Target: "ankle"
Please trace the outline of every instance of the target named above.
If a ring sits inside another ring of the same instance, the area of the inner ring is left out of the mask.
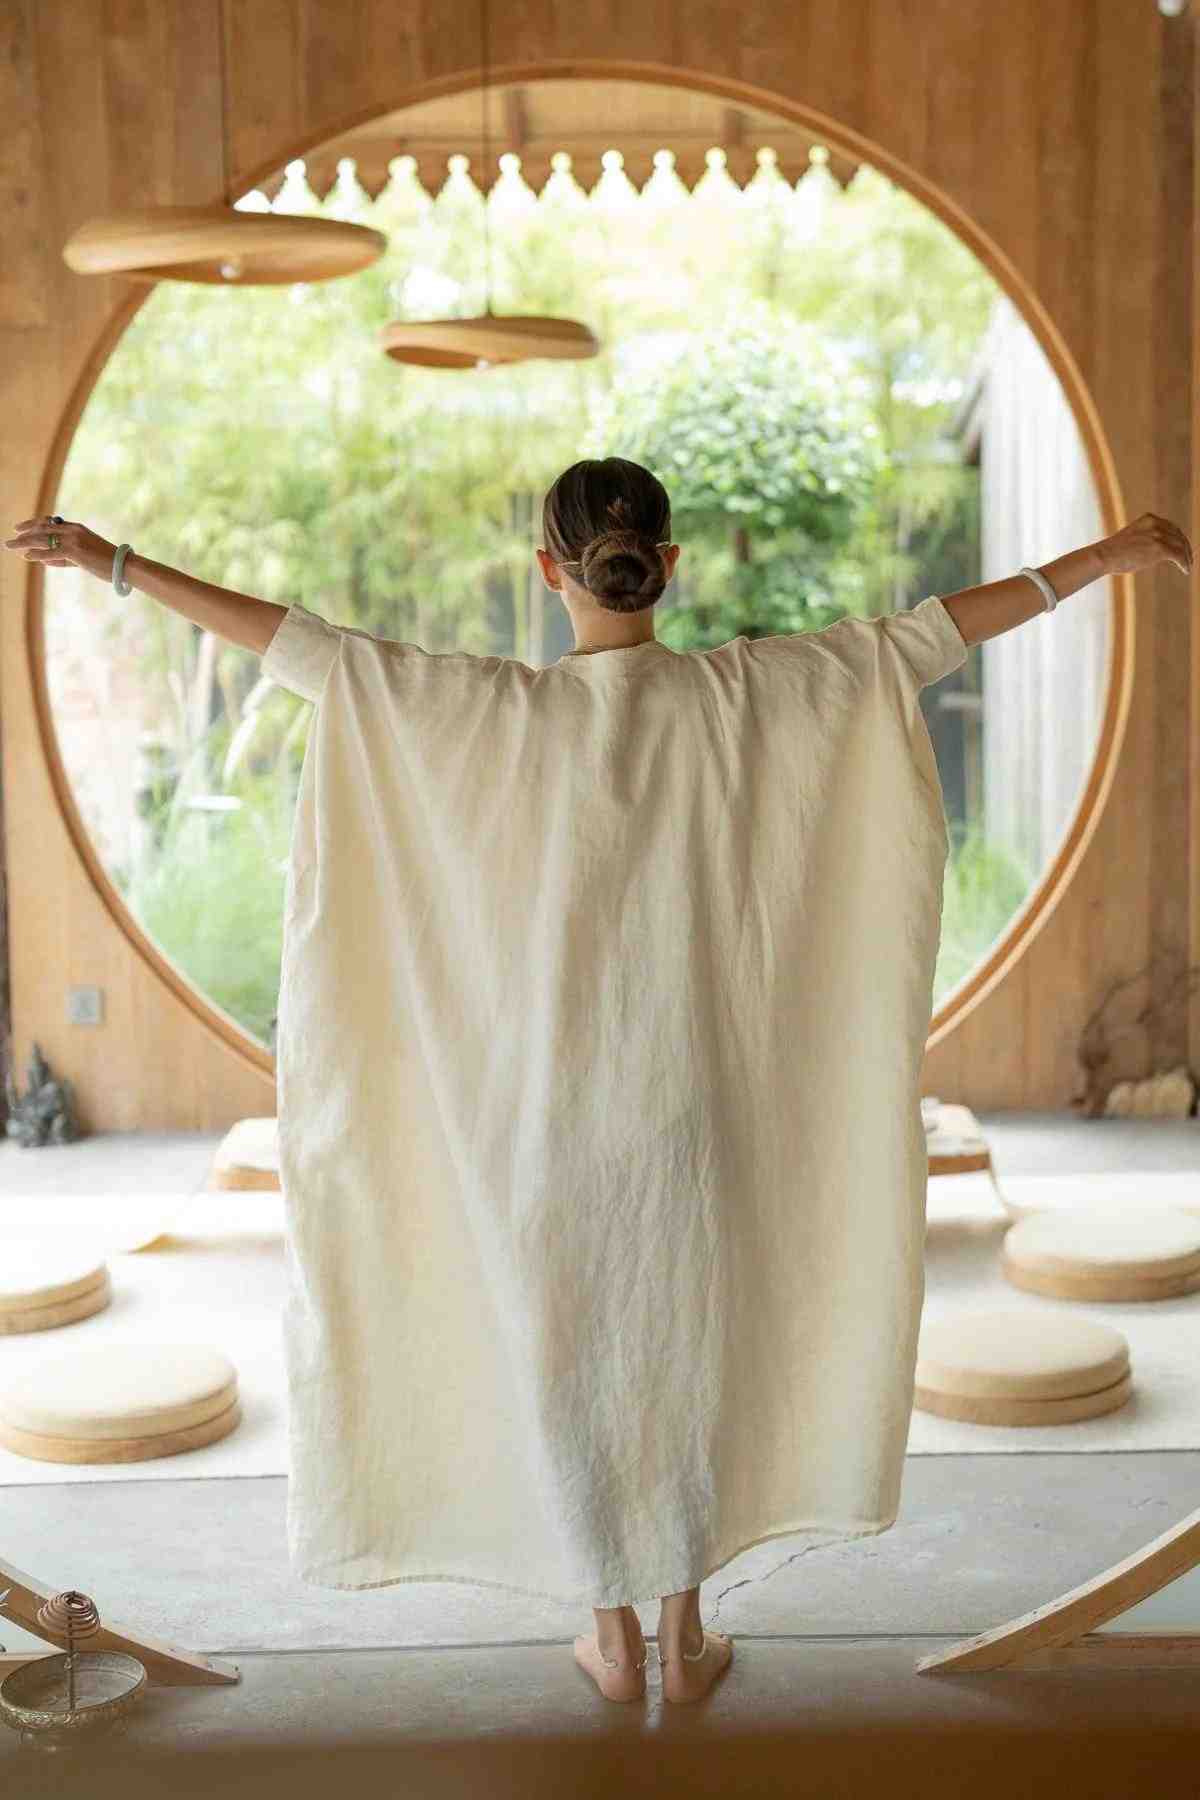
[[[612,1609],[605,1617],[595,1614],[597,1643],[602,1653],[610,1658],[621,1657],[636,1651],[640,1654],[641,1638],[641,1627],[636,1613],[632,1608]]]
[[[698,1608],[676,1616],[663,1615],[659,1621],[658,1638],[660,1648],[673,1653],[683,1647],[694,1650],[703,1639],[703,1624]]]

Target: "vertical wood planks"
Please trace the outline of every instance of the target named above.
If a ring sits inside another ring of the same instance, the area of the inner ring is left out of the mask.
[[[12,0],[0,15],[0,115],[5,123],[0,138],[0,214],[4,221],[3,249],[0,253],[0,331],[46,324],[49,293],[49,247],[47,237],[46,151],[37,99],[38,85],[33,24],[35,0]]]
[[[1088,261],[1095,293],[1093,352],[1094,383],[1125,484],[1125,505],[1136,513],[1149,506],[1155,468],[1155,362],[1158,338],[1151,319],[1155,244],[1155,114],[1159,88],[1159,14],[1097,5],[1093,11],[1097,115],[1092,133],[1095,168],[1095,227]],[[1087,989],[1098,996],[1108,983],[1145,965],[1151,950],[1151,898],[1157,871],[1152,868],[1156,682],[1151,580],[1135,578],[1134,699],[1122,752],[1124,779],[1115,786],[1092,852],[1105,890],[1104,902],[1089,909]],[[1125,1055],[1144,1056],[1150,1047],[1137,1036],[1123,1047]]]
[[[1192,439],[1190,409],[1178,372],[1190,364],[1193,243],[1191,208],[1193,150],[1191,120],[1195,19],[1158,19],[1160,96],[1154,149],[1158,178],[1147,197],[1154,230],[1152,311],[1154,444],[1156,462],[1146,503],[1131,494],[1128,501],[1134,513],[1150,508],[1174,519],[1187,533]],[[1143,578],[1138,624],[1157,675],[1149,772],[1152,796],[1152,866],[1164,874],[1154,881],[1148,898],[1150,942],[1170,947],[1178,964],[1190,961],[1190,901],[1186,859],[1180,852],[1188,842],[1190,799],[1189,756],[1181,751],[1181,734],[1190,745],[1196,731],[1190,700],[1191,625],[1189,579],[1174,567],[1162,566]],[[1154,1032],[1156,1066],[1168,1067],[1187,1057],[1189,1008],[1168,975],[1159,982],[1155,995],[1165,1012]]]

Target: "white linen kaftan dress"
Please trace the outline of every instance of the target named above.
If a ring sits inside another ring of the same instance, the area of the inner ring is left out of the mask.
[[[929,1022],[948,839],[941,783],[917,692],[965,661],[966,645],[937,595],[908,611],[680,654],[659,642],[567,655],[549,667],[380,640],[291,606],[261,662],[266,674],[313,703],[288,869],[277,1051],[280,1151],[290,1277],[282,1333],[289,1387],[288,1554],[299,1579],[338,1589],[444,1579],[609,1608],[690,1588],[759,1540],[803,1531],[845,1538],[885,1531],[897,1515],[921,1316],[927,1160],[918,1086]]]

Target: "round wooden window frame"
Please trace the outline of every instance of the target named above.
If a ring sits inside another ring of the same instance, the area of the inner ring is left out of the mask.
[[[487,80],[495,86],[551,80],[608,80],[677,87],[743,103],[814,132],[858,160],[877,168],[941,219],[987,268],[1032,330],[1066,393],[1089,459],[1106,535],[1118,528],[1123,508],[1115,463],[1087,384],[1046,308],[1003,250],[944,191],[882,146],[816,110],[761,87],[654,64],[580,60],[490,67]],[[1132,582],[1128,576],[1113,576],[1105,707],[1088,777],[1059,850],[988,955],[933,1014],[926,1050],[938,1045],[1004,980],[1058,907],[1094,834],[1112,786],[1129,713],[1133,681],[1134,625]],[[26,651],[39,736],[53,790],[68,832],[94,887],[118,929],[198,1022],[254,1068],[274,1077],[277,1059],[232,1017],[199,990],[143,931],[100,862],[62,761],[50,703],[45,661],[43,565],[32,563],[26,583]],[[153,289],[138,287],[115,307],[87,359],[63,411],[39,483],[37,511],[49,511],[75,431],[96,382],[127,325]],[[386,113],[479,87],[484,71],[480,68],[416,85],[390,107],[360,110],[313,135],[294,141],[238,177],[236,192],[247,191],[292,160]],[[229,194],[216,194],[211,202],[232,204]]]

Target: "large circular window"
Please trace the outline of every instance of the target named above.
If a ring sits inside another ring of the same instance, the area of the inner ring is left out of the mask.
[[[644,169],[627,167],[619,133],[591,168],[565,147],[535,172],[508,153],[485,202],[462,155],[393,155],[368,192],[347,156],[329,189],[314,193],[303,162],[239,204],[355,217],[387,232],[387,256],[354,278],[290,288],[217,289],[166,282],[153,289],[125,329],[93,390],[65,459],[56,510],[193,575],[431,649],[510,655],[541,666],[572,645],[567,616],[536,570],[542,493],[579,456],[621,454],[650,465],[671,491],[681,561],[658,611],[658,634],[675,648],[823,626],[846,613],[880,614],[1013,571],[1101,535],[1095,488],[1069,405],[1033,335],[974,254],[937,217],[880,173],[754,114],[734,153],[715,136],[685,181],[668,128]],[[191,987],[261,1046],[274,1047],[285,860],[310,708],[263,677],[257,661],[138,594],[126,599],[75,570],[46,570],[45,645],[52,726],[80,820],[121,904]],[[1095,749],[1104,699],[1109,597],[1099,584],[1057,616],[972,651],[964,667],[923,694],[952,826],[936,1002],[977,968],[1028,897],[1070,825]],[[566,314],[590,322],[605,346],[595,360],[455,374],[397,366],[378,347],[386,321],[482,310],[484,205],[488,206],[495,310]],[[546,81],[524,90],[523,111],[569,109],[576,83]],[[1054,704],[1069,666],[1071,709]]]

